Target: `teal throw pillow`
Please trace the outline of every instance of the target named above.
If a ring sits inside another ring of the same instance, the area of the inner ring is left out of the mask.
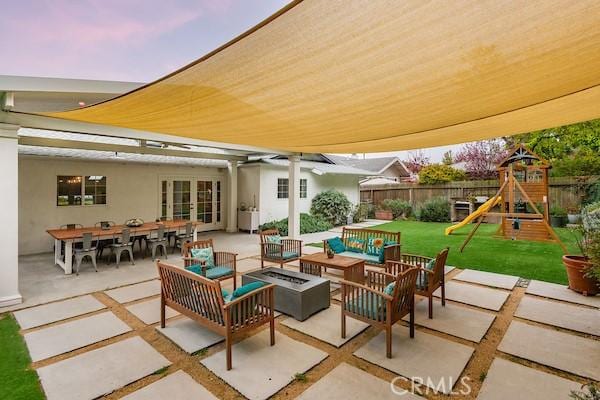
[[[380,237],[368,237],[366,252],[368,255],[379,256],[382,248],[383,248],[384,244],[384,239]]]
[[[346,251],[346,247],[343,242],[339,237],[335,237],[331,239],[328,239],[327,242],[328,246],[332,249],[334,253],[338,254],[343,252]]]
[[[244,296],[244,295],[249,293],[262,287],[266,285],[265,284],[264,282],[256,281],[257,282],[252,282],[242,286],[238,288],[233,292],[231,296],[231,300]]]
[[[196,261],[202,262],[207,268],[212,268],[215,266],[214,261],[214,255],[212,247],[208,247],[206,248],[196,249],[192,249],[191,252],[192,258]]]
[[[395,282],[390,282],[384,289],[384,293],[392,297],[395,286]]]
[[[266,238],[266,242],[269,243],[281,244],[282,239],[280,235],[267,235]]]
[[[425,269],[430,270],[428,271],[433,271],[434,267],[435,267],[435,263],[436,259],[434,259],[436,258],[432,259],[426,264]]]
[[[353,237],[346,239],[346,250],[357,253],[363,253],[364,246],[365,242],[365,240]]]

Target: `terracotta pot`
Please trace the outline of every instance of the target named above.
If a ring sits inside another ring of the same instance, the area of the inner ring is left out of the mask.
[[[375,214],[376,219],[387,220],[393,220],[393,215],[391,211],[379,210],[381,211],[376,211]]]
[[[570,289],[587,296],[592,296],[600,293],[600,289],[598,286],[598,280],[594,278],[585,276],[586,272],[590,268],[591,264],[586,257],[573,255],[563,255],[562,260],[567,272]]]

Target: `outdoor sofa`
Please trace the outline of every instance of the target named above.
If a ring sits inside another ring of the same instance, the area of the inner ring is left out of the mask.
[[[384,267],[387,261],[400,260],[401,252],[401,246],[400,242],[401,236],[401,232],[389,232],[385,231],[360,228],[349,228],[343,227],[341,237],[339,237],[323,240],[323,247],[325,253],[330,247],[333,252],[340,255],[364,260],[366,264]]]

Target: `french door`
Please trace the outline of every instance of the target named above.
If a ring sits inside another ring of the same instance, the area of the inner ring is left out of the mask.
[[[224,220],[222,210],[222,204],[224,184],[222,177],[200,177],[178,176],[171,176],[167,177],[160,177],[159,184],[159,212],[161,220],[170,219],[180,219],[200,222],[204,223],[198,227],[199,230],[211,230],[224,228]]]

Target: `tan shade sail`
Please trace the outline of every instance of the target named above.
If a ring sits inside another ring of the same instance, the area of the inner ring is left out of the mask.
[[[302,152],[375,152],[436,146],[531,131],[600,117],[600,0],[475,0],[433,1],[411,0],[306,0],[293,3],[260,25],[198,61],[158,81],[108,102],[72,111],[47,114],[55,117],[165,133],[184,137]]]

